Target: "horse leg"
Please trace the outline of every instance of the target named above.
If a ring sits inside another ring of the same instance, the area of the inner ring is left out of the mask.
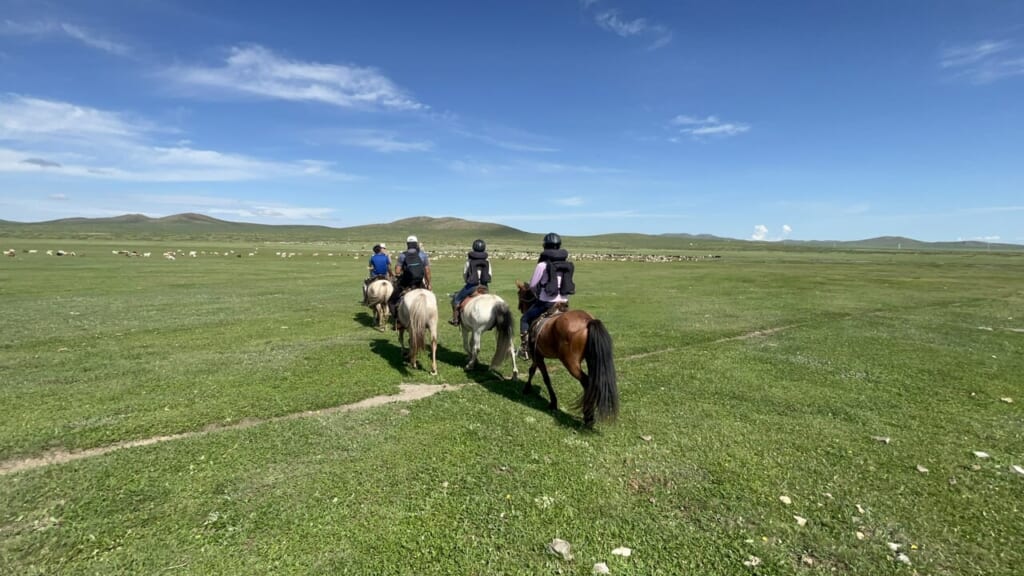
[[[548,407],[549,410],[556,411],[558,408],[556,395],[551,383],[551,381],[545,364],[541,358],[536,365],[538,366],[543,379],[549,393],[550,401]]]
[[[533,393],[532,383],[532,379],[537,370],[537,363],[538,357],[531,365],[528,371],[528,378],[522,390],[522,394],[528,395]]]
[[[461,325],[461,329],[464,349],[467,354],[468,360],[465,369],[470,371],[475,365],[476,359],[473,353],[471,340],[472,336],[472,332],[465,322]]]
[[[567,370],[574,378],[578,380],[583,388],[583,395],[586,396],[587,391],[589,384],[589,379],[587,374],[583,372],[581,362],[573,362],[563,361],[563,364]],[[584,402],[583,405],[584,426],[587,428],[592,428],[595,421],[594,406],[587,406]]]

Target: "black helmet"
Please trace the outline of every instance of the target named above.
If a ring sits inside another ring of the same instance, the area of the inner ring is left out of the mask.
[[[543,249],[559,249],[561,246],[561,239],[559,235],[553,232],[546,235],[543,240]]]
[[[486,244],[484,240],[480,239],[476,239],[472,245],[472,250],[476,252],[482,252],[486,251]]]

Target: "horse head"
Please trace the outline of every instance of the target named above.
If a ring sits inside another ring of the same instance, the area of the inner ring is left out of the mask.
[[[537,297],[533,290],[526,283],[516,280],[516,285],[518,293],[518,308],[521,313],[525,313],[533,304]]]

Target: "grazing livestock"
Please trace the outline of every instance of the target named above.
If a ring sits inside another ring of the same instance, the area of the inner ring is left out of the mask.
[[[4,252],[4,256],[15,257],[16,253],[17,252],[13,249],[9,249]]]

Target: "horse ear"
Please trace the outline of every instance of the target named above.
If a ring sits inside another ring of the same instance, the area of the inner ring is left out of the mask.
[[[519,289],[522,289],[523,285],[521,281],[517,280],[515,280],[516,287]]]

